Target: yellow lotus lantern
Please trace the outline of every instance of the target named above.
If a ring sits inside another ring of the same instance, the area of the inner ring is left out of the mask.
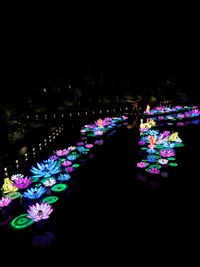
[[[5,178],[4,181],[4,183],[2,187],[3,193],[7,194],[8,193],[17,191],[18,189],[17,187],[13,186],[13,180],[12,182],[9,178]]]

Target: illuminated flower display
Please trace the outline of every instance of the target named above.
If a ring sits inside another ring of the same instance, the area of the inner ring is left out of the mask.
[[[15,186],[20,189],[23,189],[29,187],[29,186],[32,182],[31,179],[26,176],[25,178],[19,178],[14,181],[14,186]]]
[[[84,142],[77,142],[77,146],[83,146],[84,144]]]
[[[93,144],[86,144],[85,147],[88,148],[92,148],[93,146]]]
[[[12,200],[12,199],[6,197],[2,197],[0,200],[0,207],[5,207],[9,205]]]
[[[148,155],[147,157],[147,161],[152,163],[157,161],[158,157],[159,156],[153,155]]]
[[[103,135],[103,131],[98,130],[93,133],[96,135]]]
[[[68,174],[60,174],[57,179],[60,181],[66,181],[70,179],[72,177]]]
[[[55,184],[56,182],[57,181],[53,178],[47,178],[47,180],[46,178],[44,182],[43,180],[43,185],[46,185],[44,186],[49,187]]]
[[[166,159],[160,159],[159,158],[158,163],[162,165],[166,165],[168,162],[168,160]]]
[[[175,147],[175,143],[169,142],[167,141],[163,143],[163,147],[168,148],[174,148]]]
[[[14,181],[20,178],[23,178],[25,176],[22,174],[16,174],[11,176],[11,180]]]
[[[152,174],[160,174],[160,170],[156,168],[149,168],[147,171]]]
[[[69,161],[73,161],[77,159],[77,155],[68,155],[67,158]]]
[[[63,162],[62,161],[62,166],[66,166],[64,167],[69,166],[73,163],[72,162],[67,160]]]
[[[103,145],[104,141],[102,139],[100,140],[96,140],[94,143],[97,145]]]
[[[48,219],[49,217],[49,216],[53,210],[51,205],[45,202],[40,204],[39,203],[35,203],[37,204],[35,205],[30,206],[28,210],[27,209],[28,215],[27,217],[32,219],[36,222],[37,222],[44,219]]]
[[[59,157],[55,155],[51,155],[53,156],[50,156],[50,160],[56,161],[58,158]]]
[[[45,188],[41,186],[39,187],[38,187],[27,189],[27,191],[23,193],[23,196],[29,199],[37,199],[41,197],[46,191],[46,188]]]
[[[168,157],[166,158],[171,157],[175,156],[175,150],[173,149],[162,149],[164,150],[160,150],[160,156],[163,157]]]
[[[146,144],[147,143],[143,140],[141,140],[137,143],[140,145],[141,145],[141,146]]]
[[[145,162],[138,162],[137,165],[137,167],[142,168],[146,168],[147,165],[149,165]]]
[[[7,194],[8,193],[17,191],[18,189],[17,187],[13,185],[13,180],[12,182],[9,178],[5,178],[4,181],[4,185],[3,183],[2,190],[4,194]]]
[[[73,151],[76,150],[76,146],[69,146],[68,149],[69,151]]]
[[[65,149],[61,150],[57,150],[56,152],[56,155],[60,157],[62,156],[66,156],[69,152],[69,150]]]
[[[44,163],[37,163],[37,167],[39,168],[33,167],[32,166],[31,171],[34,175],[34,177],[39,177],[37,178],[44,177],[49,177],[55,174],[60,172],[61,171],[60,166],[62,165],[56,161],[52,160],[50,163],[42,164]]]

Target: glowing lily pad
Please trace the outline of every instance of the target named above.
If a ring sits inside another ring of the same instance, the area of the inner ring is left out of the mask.
[[[169,163],[169,165],[175,167],[179,165],[176,163]]]
[[[141,147],[141,150],[147,150],[147,148],[145,147]]]
[[[42,198],[42,202],[47,202],[49,204],[56,203],[54,202],[58,201],[59,198],[56,196],[49,196],[45,197],[43,200]]]
[[[6,197],[10,198],[11,199],[15,199],[21,196],[22,195],[18,192],[11,192],[7,194],[6,193]]]
[[[10,223],[11,226],[15,229],[23,229],[33,224],[34,222],[34,220],[30,218],[26,217],[29,215],[27,214],[23,214],[13,219]]]
[[[50,189],[55,192],[60,192],[65,190],[69,187],[68,186],[67,184],[57,184],[55,185]]]
[[[81,165],[79,164],[73,164],[72,167],[77,168]]]
[[[184,144],[182,143],[176,143],[176,147],[184,147]]]
[[[168,160],[173,161],[177,159],[173,157],[169,157],[171,158],[168,158]]]

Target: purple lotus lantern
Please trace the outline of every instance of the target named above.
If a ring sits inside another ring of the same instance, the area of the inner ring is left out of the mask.
[[[84,144],[84,142],[77,142],[77,146],[83,146]]]
[[[101,139],[102,140],[97,140],[94,142],[96,146],[97,145],[103,145],[104,141]]]
[[[69,153],[69,150],[65,149],[61,150],[57,150],[56,152],[56,155],[60,157],[65,156]]]
[[[62,166],[65,166],[66,167],[71,165],[73,163],[71,161],[67,160],[63,162],[62,161]]]
[[[145,168],[148,164],[144,162],[138,162],[137,165],[137,167],[141,168]]]
[[[103,131],[99,130],[98,130],[93,133],[97,136],[103,135]]]
[[[0,207],[5,207],[9,205],[12,200],[12,199],[6,197],[2,197],[0,200]]]
[[[160,155],[161,157],[165,157],[166,158],[175,156],[175,150],[173,149],[162,149],[164,150],[160,150]]]
[[[50,156],[50,160],[52,160],[56,161],[58,158],[59,157],[55,155],[51,155],[53,156]]]
[[[140,140],[138,143],[140,146],[141,144],[141,146],[146,144],[144,140]]]
[[[26,176],[25,178],[18,178],[18,179],[14,181],[14,186],[15,186],[20,189],[23,189],[29,187],[29,186],[32,182],[31,179]]]
[[[150,168],[149,171],[149,173],[154,174],[160,174],[160,170],[156,168]]]
[[[42,204],[36,203],[36,205],[29,206],[29,209],[26,211],[28,212],[28,216],[27,217],[32,219],[36,222],[37,222],[44,219],[48,219],[50,214],[53,210],[51,205],[45,202],[46,203],[40,203]]]
[[[93,144],[86,144],[85,147],[88,148],[92,148],[93,146]]]

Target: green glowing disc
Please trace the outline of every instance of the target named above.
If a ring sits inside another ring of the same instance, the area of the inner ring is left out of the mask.
[[[184,144],[182,143],[176,143],[176,147],[184,147]]]
[[[68,186],[67,184],[57,184],[55,185],[50,189],[55,192],[60,192],[65,190],[69,187]]]
[[[47,196],[49,197],[44,197],[46,198],[42,199],[42,202],[47,202],[49,204],[56,203],[54,202],[58,201],[59,198],[56,196]]]
[[[76,168],[80,167],[80,164],[73,164],[72,167]]]
[[[177,159],[173,157],[169,157],[171,158],[168,158],[168,160],[173,161]]]
[[[145,147],[141,147],[141,150],[147,150],[147,148]]]
[[[23,229],[33,224],[34,222],[34,220],[30,218],[26,217],[29,215],[27,214],[23,214],[13,219],[10,224],[14,229]]]
[[[169,163],[170,166],[175,167],[179,165],[176,163]]]
[[[6,193],[6,197],[10,198],[11,199],[15,199],[21,196],[22,195],[18,192],[11,192],[7,194]]]

